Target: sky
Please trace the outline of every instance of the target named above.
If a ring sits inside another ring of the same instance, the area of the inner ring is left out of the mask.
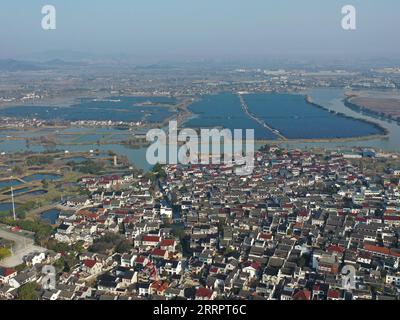
[[[101,55],[111,55],[124,54],[136,56],[166,57],[217,57],[230,56],[235,57],[255,55],[299,57],[304,56],[328,57],[359,56],[367,57],[386,56],[397,56],[400,52],[400,42],[398,38],[400,27],[400,1],[395,0],[243,0],[78,0],[0,0],[0,58],[30,57],[47,51],[76,51]],[[357,31],[346,31],[341,28],[342,6],[352,4],[357,10]],[[41,28],[42,8],[46,4],[55,5],[57,30],[45,31]]]

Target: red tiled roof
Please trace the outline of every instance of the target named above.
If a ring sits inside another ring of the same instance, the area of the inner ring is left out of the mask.
[[[308,214],[308,211],[304,210],[300,211],[296,214],[299,216],[303,216],[301,217],[308,216],[309,212]]]
[[[16,270],[9,268],[4,268],[0,267],[0,276],[5,277],[7,277],[17,272]]]
[[[17,272],[16,270],[10,268],[6,268],[5,276],[8,276],[13,274]]]
[[[340,246],[334,245],[332,245],[328,247],[327,250],[329,252],[334,252],[343,253],[345,250],[345,248]]]
[[[256,270],[260,269],[261,267],[261,263],[257,262],[255,262],[251,264],[251,267],[255,269]]]
[[[163,256],[165,255],[166,251],[167,250],[164,250],[156,248],[156,249],[153,250],[151,254],[154,256],[164,257]]]
[[[339,291],[330,289],[331,290],[328,290],[327,298],[328,296],[328,298],[339,299],[340,295]]]
[[[384,247],[380,247],[373,245],[365,244],[364,247],[365,250],[370,252],[383,254],[398,257],[400,257],[400,253],[395,252],[392,250],[388,248]]]
[[[211,273],[217,273],[219,269],[216,267],[211,267],[209,271]]]
[[[151,242],[158,242],[160,241],[160,237],[158,236],[143,236],[142,241]]]
[[[173,246],[175,244],[175,240],[171,239],[165,239],[163,240],[162,240],[160,245],[161,247],[168,246]]]
[[[196,297],[207,298],[211,298],[211,297],[213,293],[214,292],[210,290],[205,288],[200,288],[198,289],[197,289],[196,293]]]
[[[308,290],[304,289],[299,291],[295,294],[294,293],[293,299],[296,300],[311,300],[311,292]]]
[[[400,216],[386,216],[385,214],[384,219],[384,220],[391,221],[400,221]]]
[[[162,282],[163,281],[156,281],[151,284],[151,288],[158,289],[160,286],[161,288]]]
[[[138,256],[135,261],[137,263],[143,264],[146,258],[143,256]]]
[[[84,266],[86,266],[88,268],[93,268],[93,267],[96,263],[96,261],[94,260],[84,260],[83,262]]]
[[[261,233],[259,237],[260,238],[265,239],[263,240],[268,240],[272,239],[272,234]]]

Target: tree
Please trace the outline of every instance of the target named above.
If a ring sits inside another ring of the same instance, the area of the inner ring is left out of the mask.
[[[19,219],[25,219],[26,217],[26,210],[23,208],[17,208],[16,210],[16,214]]]
[[[37,287],[36,283],[32,282],[24,285],[19,288],[18,289],[18,299],[21,300],[38,300],[38,296],[37,291],[36,292]]]
[[[52,230],[50,229],[41,227],[41,228],[38,229],[35,234],[35,239],[38,244],[43,245],[44,242],[47,241],[50,236],[52,232]]]
[[[15,267],[14,268],[17,272],[21,272],[27,269],[27,265],[25,263],[21,263],[23,264],[18,265]]]
[[[88,160],[84,162],[80,164],[79,164],[78,168],[79,172],[87,174],[98,174],[103,170],[104,170],[104,164],[98,161]]]
[[[83,253],[84,251],[84,246],[83,248],[84,242],[85,241],[79,241],[72,245],[74,251],[76,251],[78,253]]]
[[[0,219],[1,223],[2,223],[13,226],[17,226],[23,229],[24,230],[30,231],[35,233],[35,242],[41,245],[49,239],[53,231],[53,229],[51,225],[44,223],[39,220],[32,221],[30,220],[19,220],[15,221],[10,218],[2,218],[4,219]]]
[[[184,228],[183,228],[180,226],[176,225],[172,225],[172,230],[171,230],[173,235],[178,238],[182,241],[182,240],[186,235]]]
[[[271,147],[269,146],[271,145],[266,144],[260,148],[260,151],[265,152],[269,152]]]
[[[224,252],[224,256],[229,256],[231,253],[236,252],[231,246],[227,246]]]
[[[115,250],[116,252],[121,254],[129,252],[132,248],[132,247],[131,243],[127,240],[123,240],[116,246]]]
[[[22,175],[23,173],[24,172],[22,167],[18,166],[14,166],[12,169],[13,174],[18,175]]]
[[[154,173],[157,178],[162,178],[163,180],[166,176],[166,173],[161,164],[158,163],[153,167],[152,172]]]
[[[30,157],[26,160],[26,164],[29,166],[37,166],[49,164],[53,163],[53,158],[49,156],[37,155],[36,156],[32,156]]]
[[[102,238],[98,239],[95,240],[93,244],[89,249],[89,251],[103,254],[108,252],[109,251],[115,251],[118,246],[125,240],[121,235],[109,232],[105,234]],[[124,243],[122,246],[121,244],[121,249],[124,249],[125,245]]]
[[[11,251],[7,248],[5,248],[1,247],[0,250],[0,261],[4,259],[5,258],[9,257],[11,255]]]
[[[43,179],[41,183],[42,183],[42,187],[46,189],[48,188],[49,184],[47,180]]]

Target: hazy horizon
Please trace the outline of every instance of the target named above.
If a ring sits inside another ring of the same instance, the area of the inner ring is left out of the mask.
[[[240,0],[198,1],[174,0],[133,1],[123,0],[110,1],[98,0],[89,0],[79,3],[63,0],[40,1],[36,0],[22,1],[3,0],[1,5],[0,18],[0,37],[1,43],[0,58],[21,58],[38,57],[47,52],[75,52],[100,57],[115,57],[121,56],[149,58],[182,59],[192,58],[268,56],[273,57],[338,59],[379,57],[394,58],[400,53],[400,45],[395,41],[400,24],[397,14],[400,10],[400,2],[392,0],[376,1],[372,0],[332,1],[305,0],[300,3],[292,0],[273,1],[255,0],[246,3]],[[347,32],[341,28],[341,8],[349,3],[357,8],[357,30]],[[40,9],[47,4],[55,5],[57,12],[57,30],[45,31],[41,28],[42,13]]]

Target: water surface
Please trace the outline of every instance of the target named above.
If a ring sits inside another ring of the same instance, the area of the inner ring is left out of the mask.
[[[294,94],[286,94],[268,93],[266,94],[255,94],[243,95],[250,112],[258,118],[280,132],[288,139],[320,139],[343,138],[348,138],[380,134],[384,132],[377,127],[364,121],[352,118],[342,116],[319,107],[306,101],[305,96]]]

